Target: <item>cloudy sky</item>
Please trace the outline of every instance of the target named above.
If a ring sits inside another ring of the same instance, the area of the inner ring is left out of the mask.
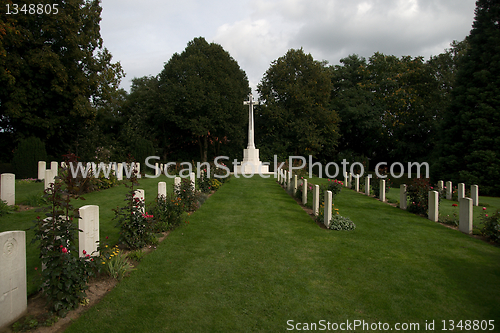
[[[351,54],[357,54],[367,58],[377,52],[400,57],[404,55],[429,57],[443,52],[453,40],[462,40],[469,34],[474,17],[475,0],[246,0],[102,0],[101,34],[105,45],[113,56],[113,60],[121,63],[127,75],[120,86],[129,91],[132,78],[159,74],[173,54],[182,52],[189,41],[201,36],[209,42],[220,44],[237,62],[246,73],[253,91],[272,62],[282,56],[290,49],[302,48],[317,60],[326,60],[331,64],[339,64],[339,60]]]

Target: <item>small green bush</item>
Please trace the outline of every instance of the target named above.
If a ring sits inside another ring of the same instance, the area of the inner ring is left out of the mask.
[[[488,214],[484,214],[482,218],[480,230],[481,234],[486,237],[490,240],[500,245],[500,211],[497,210],[496,213],[490,216]]]
[[[191,211],[195,211],[198,207],[199,203],[197,199],[197,194],[192,185],[190,179],[186,178],[182,178],[181,183],[177,186],[174,189],[175,194],[180,198],[183,209],[187,212]]]
[[[423,215],[427,214],[428,208],[428,195],[430,188],[430,184],[428,179],[422,178],[414,178],[407,187],[408,206],[407,209],[410,212],[416,214]]]
[[[353,230],[357,227],[356,226],[352,220],[350,220],[350,218],[336,214],[332,216],[332,217],[329,228],[331,230]]]
[[[148,209],[155,218],[154,232],[164,232],[168,230],[172,230],[181,224],[182,220],[182,216],[184,211],[182,203],[181,198],[176,195],[170,192],[166,197],[162,196],[156,199],[155,203]]]
[[[2,216],[6,214],[10,213],[11,209],[12,210],[10,206],[8,206],[6,201],[2,200],[0,200],[0,216]]]

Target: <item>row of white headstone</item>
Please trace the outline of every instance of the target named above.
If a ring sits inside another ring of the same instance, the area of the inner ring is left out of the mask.
[[[0,233],[0,243],[3,247],[3,252],[0,258],[0,330],[9,325],[25,314],[27,307],[26,261],[26,238],[25,231],[9,231]],[[99,206],[95,205],[86,205],[79,209],[80,218],[78,223],[79,233],[79,257],[94,256],[99,256],[98,248],[99,240]],[[166,197],[167,193],[167,187],[166,182],[158,182],[158,197]],[[138,198],[145,202],[145,191],[142,189],[137,189],[134,194],[134,198]],[[179,186],[181,182],[181,177],[176,177],[174,181],[174,186]],[[191,176],[191,181],[194,182],[194,172]]]
[[[468,234],[472,234],[473,224],[473,206],[478,206],[479,195],[478,194],[478,185],[471,185],[471,198],[465,198],[465,183],[459,183],[458,188],[459,216],[459,230]],[[453,194],[453,185],[451,181],[447,182],[444,188],[444,181],[438,181],[438,191],[429,191],[428,218],[437,223],[439,216],[439,193],[446,189],[446,200],[452,200]],[[297,175],[292,176],[287,170],[281,170],[278,174],[278,182],[284,186],[295,195],[299,184]],[[328,229],[331,218],[332,212],[332,201],[331,203],[332,193],[329,191],[325,191],[325,217],[324,224]],[[403,183],[400,187],[400,209],[407,209],[407,185]],[[313,211],[315,216],[318,216],[319,200],[319,186],[314,184],[313,193]],[[380,180],[380,188],[379,199],[384,202],[386,198],[385,193],[385,179]],[[303,179],[302,204],[307,204],[307,179]],[[344,186],[351,188],[353,184],[353,178],[351,174],[344,174]],[[365,179],[365,194],[370,196],[370,185],[371,177],[367,176]],[[354,177],[354,190],[360,193],[359,177]]]

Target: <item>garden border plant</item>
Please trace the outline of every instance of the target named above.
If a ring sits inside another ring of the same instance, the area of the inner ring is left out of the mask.
[[[80,258],[76,244],[76,236],[79,231],[76,222],[80,218],[78,209],[73,207],[71,200],[75,199],[85,200],[77,194],[81,188],[80,180],[69,177],[69,173],[62,173],[62,177],[55,177],[55,181],[44,192],[44,197],[51,205],[44,208],[46,219],[38,216],[33,227],[35,234],[32,243],[39,242],[40,256],[43,268],[41,275],[43,284],[42,289],[46,297],[49,308],[59,316],[64,317],[68,311],[73,309],[83,302],[86,296],[85,291],[88,287],[89,278],[96,273],[96,263],[89,253]],[[65,156],[66,160],[75,157],[69,154]]]

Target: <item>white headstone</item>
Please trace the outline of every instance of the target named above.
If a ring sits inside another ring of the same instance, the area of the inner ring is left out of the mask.
[[[159,182],[158,185],[158,198],[163,197],[161,196],[166,197],[167,193],[167,191],[166,182]]]
[[[400,209],[407,209],[407,194],[406,189],[407,191],[407,185],[405,184],[401,184],[400,187]]]
[[[428,194],[428,219],[432,221],[437,222],[438,221],[439,211],[439,205],[438,207],[439,201],[438,202],[439,197],[439,193],[436,191],[429,191]]]
[[[478,192],[478,185],[471,185],[471,198],[473,201],[473,206],[478,206],[479,197]]]
[[[344,173],[344,187],[348,187],[348,177],[347,173]]]
[[[181,182],[181,178],[179,177],[175,177],[174,182],[175,189],[176,188],[178,188],[180,186]]]
[[[385,200],[385,180],[381,179],[383,180],[380,180],[380,184],[379,187],[380,185],[379,197],[380,201],[384,202]]]
[[[43,179],[45,178],[46,162],[44,161],[39,161],[38,164],[38,179],[42,180]]]
[[[0,191],[1,195],[0,199],[7,202],[7,205],[15,205],[15,175],[11,173],[3,173],[5,174],[1,174],[1,187]]]
[[[314,185],[313,192],[313,202],[312,207],[314,215],[317,216],[319,212],[319,185]]]
[[[51,169],[47,169],[46,171],[45,169],[44,185],[44,189],[45,189],[49,188],[51,183],[54,183],[54,177],[53,173]]]
[[[304,179],[302,185],[302,191],[303,189],[302,196],[302,203],[304,206],[307,202],[308,184],[308,183],[307,179]]]
[[[135,165],[137,172],[137,177],[140,178],[141,170],[141,164],[137,162],[136,161]]]
[[[26,271],[26,237],[24,231],[9,231],[0,233],[0,244],[2,251],[0,255],[0,329],[4,328],[19,319],[27,311],[27,294]]]
[[[196,173],[192,172],[190,174],[190,180],[193,192],[194,190],[195,192],[195,174]]]
[[[54,161],[52,161],[51,164],[51,169],[54,176],[54,177],[58,176],[58,162]]]
[[[80,208],[79,211],[80,216],[79,223],[79,229],[83,231],[79,233],[79,256],[83,257],[87,254],[93,256],[99,256],[99,252],[97,252],[99,237],[99,206],[95,205],[87,205]],[[82,253],[85,249],[86,254]]]
[[[155,163],[155,176],[159,176],[161,172],[161,170],[159,164],[160,163]]]
[[[461,201],[459,200],[465,197],[465,184],[463,183],[459,183],[458,186],[458,201]]]
[[[438,183],[438,191],[441,193],[443,191],[444,187],[444,182],[441,180],[439,180]]]
[[[116,174],[117,180],[119,181],[123,180],[123,164],[121,163],[117,163],[117,167]]]
[[[324,212],[324,224],[328,229],[329,227],[332,216],[332,192],[330,191],[326,191],[325,193]]]
[[[470,198],[461,198],[459,201],[459,230],[467,234],[472,234],[473,224],[473,212],[472,199]]]
[[[359,192],[359,177],[355,177],[355,191],[358,192]]]
[[[368,197],[370,194],[370,181],[371,177],[367,177],[369,176],[365,177],[365,193]]]
[[[453,182],[449,181],[447,182],[446,183],[446,199],[448,200],[452,200],[452,196],[453,190],[452,183]]]
[[[349,175],[349,182],[348,187],[351,188],[352,188],[352,178],[353,178],[351,173],[347,174]]]

